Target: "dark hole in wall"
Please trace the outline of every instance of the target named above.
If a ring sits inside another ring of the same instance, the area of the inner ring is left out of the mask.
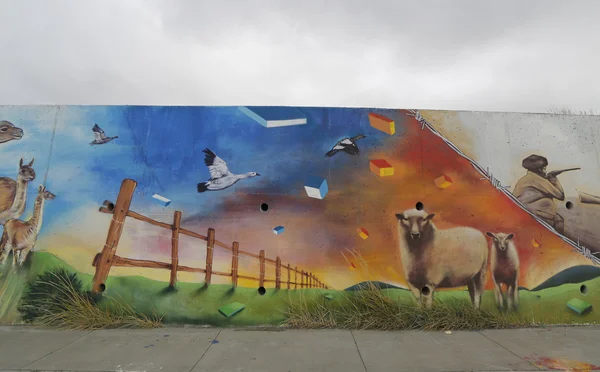
[[[266,203],[262,203],[260,206],[260,210],[264,212],[268,211],[269,207],[270,206]]]
[[[572,209],[574,205],[573,204],[571,201],[567,201],[565,206],[566,206],[567,209]]]
[[[428,286],[424,286],[421,290],[421,294],[425,296],[428,296],[430,293],[430,288]]]
[[[415,208],[420,211],[423,210],[424,206],[422,202],[417,202]]]
[[[102,282],[99,286],[99,290],[100,292],[104,292],[106,289],[106,285],[103,283]]]
[[[580,286],[580,293],[584,295],[586,295],[588,293],[588,289],[586,285],[584,284]]]
[[[261,286],[261,287],[258,288],[258,294],[262,296],[263,295],[266,293],[266,289],[265,288]]]

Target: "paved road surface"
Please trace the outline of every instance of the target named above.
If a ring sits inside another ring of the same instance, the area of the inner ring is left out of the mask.
[[[21,327],[0,327],[0,371],[107,371],[220,372],[242,371],[246,372],[295,371],[358,372],[427,371],[526,371],[549,370],[581,371],[600,370],[600,327],[590,326],[468,332],[453,332],[449,336],[443,332],[390,332],[327,330],[301,331],[270,329],[169,328],[150,330],[107,330],[87,332],[44,330]]]

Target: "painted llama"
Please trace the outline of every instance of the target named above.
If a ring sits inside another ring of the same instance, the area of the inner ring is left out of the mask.
[[[38,189],[38,195],[35,200],[33,216],[27,221],[23,221],[16,219],[11,219],[5,223],[4,230],[0,243],[0,263],[5,263],[11,250],[13,251],[13,265],[18,264],[22,266],[29,252],[34,248],[37,238],[42,226],[43,218],[43,212],[45,200],[51,200],[55,198],[54,194],[46,190],[47,189],[41,184]]]
[[[22,215],[26,207],[27,189],[28,183],[35,179],[36,175],[32,166],[34,162],[33,158],[29,164],[23,164],[23,160],[21,157],[19,164],[19,170],[17,180],[7,177],[0,177],[0,225],[4,225],[8,220],[18,218]]]

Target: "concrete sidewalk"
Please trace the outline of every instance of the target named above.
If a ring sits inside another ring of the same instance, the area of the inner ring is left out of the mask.
[[[43,330],[21,327],[0,327],[0,371],[133,371],[194,372],[243,371],[247,372],[292,371],[362,372],[419,371],[522,371],[553,370],[580,371],[600,370],[600,327],[588,326],[470,332],[453,332],[449,336],[443,332],[393,332],[326,330],[304,331],[268,329],[169,328],[149,330],[107,330],[88,332]]]

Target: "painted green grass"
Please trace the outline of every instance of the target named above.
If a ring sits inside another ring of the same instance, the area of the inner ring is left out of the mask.
[[[149,316],[153,313],[164,315],[164,323],[196,324],[222,326],[279,325],[285,321],[284,312],[289,302],[309,300],[327,295],[334,297],[329,301],[333,306],[345,304],[353,294],[349,292],[319,289],[289,290],[267,289],[266,295],[260,296],[255,288],[239,288],[233,289],[228,285],[212,285],[204,289],[201,283],[177,283],[177,290],[169,290],[166,283],[139,276],[113,277],[107,279],[105,295],[119,301],[124,301],[137,310]],[[600,320],[600,277],[586,282],[577,284],[568,284],[535,292],[520,291],[520,313],[536,323],[556,324],[579,323],[593,323]],[[19,315],[17,310],[18,302],[26,286],[27,281],[43,271],[56,266],[62,266],[72,271],[73,269],[51,254],[43,252],[36,252],[30,256],[29,270],[16,271],[7,276],[8,268],[0,268],[0,324],[10,324],[19,321]],[[579,298],[593,305],[592,310],[583,317],[569,310],[566,303],[573,298]],[[414,301],[412,295],[409,291],[398,289],[386,289],[382,291],[399,303],[409,304]],[[436,291],[436,299],[443,301],[457,299],[468,299],[468,291]],[[230,318],[223,316],[218,309],[232,302],[238,302],[245,305],[244,309]],[[486,291],[483,297],[483,308],[492,310],[496,308],[492,291]],[[92,275],[78,273],[78,277],[83,283],[85,288],[91,288]],[[587,295],[582,295],[579,288],[584,283],[587,288]]]
[[[23,268],[17,270],[12,267],[11,256],[5,265],[0,265],[0,324],[4,325],[9,324],[20,323],[20,315],[17,309],[20,300],[29,280],[33,280],[38,274],[54,267],[63,267],[75,273],[76,271],[53,254],[34,252],[29,255],[28,259]]]
[[[137,310],[149,316],[154,313],[164,315],[163,322],[223,326],[274,325],[281,324],[284,320],[283,310],[288,299],[293,300],[301,295],[306,297],[319,296],[323,289],[285,290],[267,289],[265,296],[258,295],[256,288],[239,288],[233,289],[228,285],[212,285],[204,289],[201,283],[177,283],[177,290],[169,290],[166,283],[139,276],[130,276],[122,277],[112,276],[106,282],[105,295],[119,301],[124,301]],[[92,275],[81,274],[52,254],[44,252],[34,252],[29,263],[29,270],[13,270],[9,267],[1,268],[3,275],[0,279],[0,324],[12,324],[19,322],[18,303],[23,292],[26,288],[27,280],[35,278],[37,274],[53,267],[65,267],[69,270],[76,273],[86,289],[91,288]],[[230,318],[223,316],[217,309],[232,302],[239,302],[245,305],[244,309]]]

